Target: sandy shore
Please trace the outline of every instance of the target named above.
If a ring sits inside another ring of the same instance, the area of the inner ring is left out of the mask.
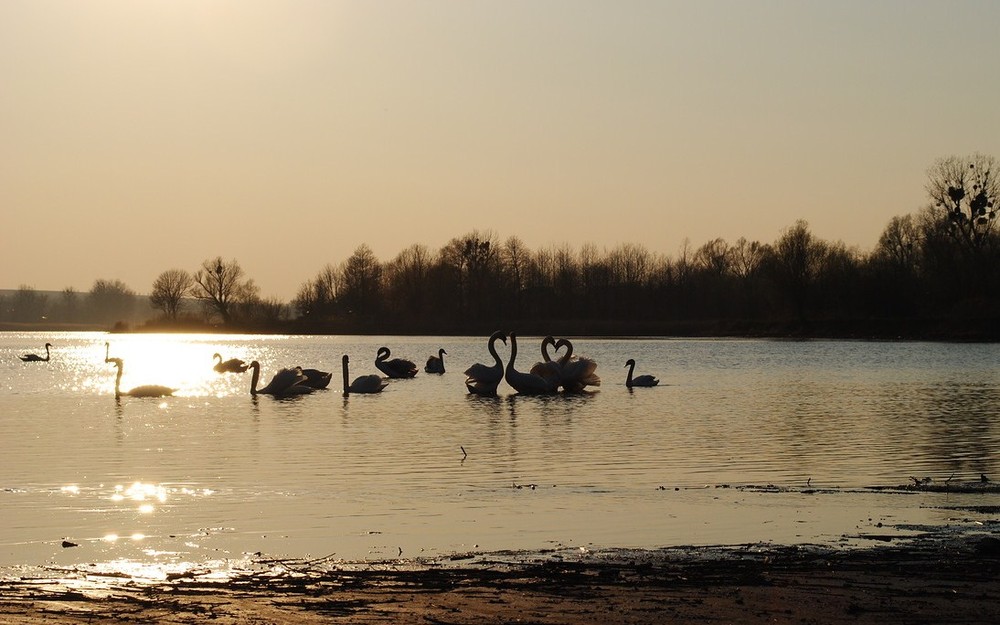
[[[45,576],[8,577],[0,581],[0,622],[13,624],[128,623],[310,624],[315,623],[630,623],[848,623],[853,624],[1000,623],[1000,528],[987,524],[981,532],[958,535],[931,533],[870,548],[832,548],[762,545],[598,552],[500,553],[426,561],[396,561],[376,563],[258,561],[255,570],[240,572],[222,581],[210,578],[207,571],[193,571],[162,582],[141,582],[123,577],[95,575],[82,568]]]

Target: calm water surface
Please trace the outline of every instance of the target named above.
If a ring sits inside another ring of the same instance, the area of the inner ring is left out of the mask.
[[[0,566],[107,562],[161,565],[225,560],[256,552],[293,557],[388,558],[508,549],[631,547],[756,542],[834,542],[884,525],[954,523],[956,505],[997,505],[996,495],[870,493],[864,486],[908,484],[911,476],[971,481],[983,473],[1000,477],[998,411],[1000,346],[991,344],[722,340],[575,340],[576,352],[597,359],[603,383],[595,392],[574,396],[524,397],[503,383],[495,400],[467,395],[461,371],[475,362],[490,362],[482,337],[345,337],[0,333]],[[218,375],[212,369],[214,353],[261,362],[264,381],[281,366],[301,365],[334,372],[330,390],[285,400],[249,395],[250,375]],[[351,355],[351,377],[376,372],[373,355],[381,344],[421,365],[416,379],[392,381],[382,395],[345,397],[340,388],[342,354]],[[174,398],[114,400],[114,368],[104,362],[104,341],[126,363],[122,388],[161,383],[180,389]],[[623,385],[627,358],[662,381],[658,388],[629,390]],[[539,357],[539,337],[519,337],[518,369],[527,370]],[[423,374],[423,361],[442,347],[447,350],[445,375]],[[22,363],[16,355],[43,351],[46,340],[54,344],[51,363]],[[771,494],[719,485],[789,486],[790,492]],[[64,538],[80,546],[63,549]]]

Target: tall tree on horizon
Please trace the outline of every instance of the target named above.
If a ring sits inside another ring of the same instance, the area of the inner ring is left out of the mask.
[[[187,271],[180,269],[171,269],[161,273],[153,282],[150,298],[151,305],[160,310],[171,320],[176,320],[184,297],[190,293],[195,282]]]
[[[950,232],[955,239],[965,246],[971,248],[981,248],[995,228],[1000,200],[1000,163],[992,156],[976,153],[965,157],[951,156],[940,159],[928,170],[928,181],[926,189],[935,207],[943,211],[942,217],[950,222]]]
[[[221,256],[203,261],[201,268],[193,276],[194,285],[191,294],[202,303],[208,311],[218,314],[224,325],[232,324],[235,308],[239,304],[254,301],[257,297],[259,290],[253,280],[245,277],[245,272],[235,259],[223,262]]]

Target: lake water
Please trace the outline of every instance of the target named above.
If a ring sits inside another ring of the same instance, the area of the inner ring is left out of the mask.
[[[983,521],[955,507],[998,505],[998,494],[872,492],[865,487],[902,485],[929,476],[936,483],[978,481],[981,473],[1000,478],[999,345],[831,341],[575,339],[576,353],[595,358],[604,383],[593,392],[574,396],[519,397],[503,382],[497,399],[468,396],[462,371],[474,362],[490,363],[484,337],[316,337],[296,336],[48,334],[0,332],[0,566],[94,564],[168,568],[242,558],[247,554],[377,560],[511,549],[646,547],[757,542],[828,543],[909,526]],[[212,369],[214,353],[261,362],[264,384],[279,367],[299,365],[334,372],[329,390],[288,399],[249,395],[250,375],[217,375]],[[381,344],[421,365],[414,380],[393,380],[381,395],[343,395],[340,356],[351,355],[351,377],[375,371],[374,354]],[[155,382],[180,389],[174,398],[114,398],[114,367],[104,362],[105,342],[126,362],[122,389]],[[662,381],[656,388],[626,389],[624,363],[629,358]],[[527,370],[539,357],[539,337],[519,337],[518,369]],[[447,350],[445,375],[425,374],[422,363],[440,348]],[[21,363],[17,354],[43,352],[46,341],[54,344],[50,363]],[[782,492],[740,487],[775,484]]]

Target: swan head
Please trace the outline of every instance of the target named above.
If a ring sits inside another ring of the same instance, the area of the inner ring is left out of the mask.
[[[634,366],[635,364],[635,360],[630,358],[630,359],[627,360],[624,366],[625,367]]]
[[[390,356],[391,352],[388,347],[382,346],[377,351],[376,360],[381,360],[386,359]]]

